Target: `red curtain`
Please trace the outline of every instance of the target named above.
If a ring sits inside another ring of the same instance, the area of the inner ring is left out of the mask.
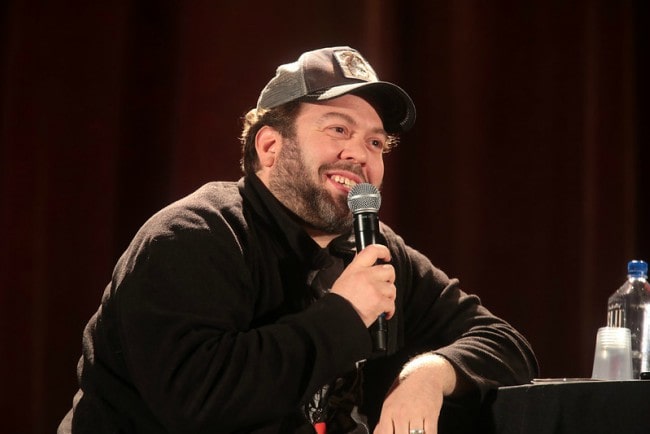
[[[513,2],[336,0],[316,9],[310,2],[274,1],[198,2],[44,2],[17,0],[0,5],[0,223],[5,233],[0,244],[0,405],[6,432],[50,433],[71,405],[83,326],[94,312],[113,265],[137,229],[151,213],[208,181],[238,179],[240,117],[250,108],[278,64],[295,59],[303,50],[330,45],[353,45],[365,54],[382,78],[398,82],[415,98],[419,122],[388,157],[382,218],[468,290],[480,295],[486,306],[524,332],[535,348],[544,376],[590,376],[596,329],[604,324],[606,299],[624,279],[627,259],[650,259],[650,233],[642,224],[648,221],[648,71],[648,7],[643,1]]]

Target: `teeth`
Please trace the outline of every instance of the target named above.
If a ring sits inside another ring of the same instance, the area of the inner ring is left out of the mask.
[[[338,183],[339,183],[346,186],[350,188],[354,187],[356,184],[356,182],[345,177],[337,175],[333,175],[331,179]]]

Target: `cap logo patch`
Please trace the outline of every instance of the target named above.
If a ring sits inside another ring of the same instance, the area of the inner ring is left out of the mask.
[[[335,51],[334,55],[342,70],[343,74],[346,78],[363,80],[364,81],[379,81],[374,71],[367,61],[358,53],[354,51],[345,50],[343,51]]]

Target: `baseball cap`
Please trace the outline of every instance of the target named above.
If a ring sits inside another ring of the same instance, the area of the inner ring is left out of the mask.
[[[347,94],[355,94],[365,99],[375,108],[383,122],[387,132],[392,133],[407,131],[414,125],[416,114],[415,107],[411,98],[405,91],[395,84],[380,80],[371,66],[358,51],[347,46],[338,46],[319,49],[303,53],[297,61],[279,66],[275,75],[262,90],[257,103],[257,109],[270,109],[295,100],[308,101],[318,101],[327,100]]]

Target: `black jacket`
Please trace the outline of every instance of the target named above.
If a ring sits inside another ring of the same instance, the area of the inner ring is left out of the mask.
[[[319,294],[310,283],[318,271],[332,266],[332,258],[348,263],[354,254],[354,241],[341,236],[327,249],[320,248],[255,176],[232,183],[211,183],[156,214],[145,223],[118,262],[99,309],[85,328],[78,372],[80,388],[71,411],[58,429],[60,433],[231,433],[273,433],[310,432],[300,408],[323,385],[355,369],[356,362],[364,360],[363,403],[357,403],[375,424],[386,392],[406,358],[430,349],[446,357],[482,392],[498,386],[526,382],[537,373],[537,365],[528,343],[517,331],[482,307],[478,298],[460,291],[457,280],[451,280],[382,223],[382,231],[396,269],[396,313],[389,322],[388,355],[373,353],[368,331],[348,301],[333,293]]]

